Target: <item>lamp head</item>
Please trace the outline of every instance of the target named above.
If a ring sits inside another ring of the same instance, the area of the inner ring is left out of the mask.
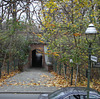
[[[90,24],[89,25],[85,32],[86,36],[86,40],[90,43],[94,42],[94,41],[96,37],[97,31],[93,24],[92,23]]]
[[[88,28],[86,29],[85,34],[88,35],[95,34],[93,35],[97,34],[97,31],[93,24],[91,24],[93,23],[89,24]]]

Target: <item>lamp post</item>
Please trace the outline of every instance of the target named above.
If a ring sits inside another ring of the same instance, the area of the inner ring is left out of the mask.
[[[88,76],[87,89],[87,99],[89,99],[89,94],[90,82],[90,78],[91,64],[91,53],[92,49],[91,46],[94,41],[96,37],[97,31],[92,23],[90,24],[89,25],[85,32],[86,36],[86,39],[89,45],[88,52]]]

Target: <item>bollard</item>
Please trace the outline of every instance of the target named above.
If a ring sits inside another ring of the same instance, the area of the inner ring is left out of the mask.
[[[73,74],[73,67],[71,67],[71,84],[72,86]]]
[[[1,70],[2,64],[0,62],[0,79],[1,77]]]
[[[17,67],[19,67],[19,58],[17,61]]]
[[[56,68],[55,60],[54,63],[54,73]]]
[[[60,62],[59,71],[59,75],[61,75],[61,67],[62,67]]]
[[[15,58],[14,60],[14,72],[16,67],[15,64],[16,66],[15,62]]]
[[[55,61],[53,61],[53,71],[55,71]]]
[[[53,69],[55,73],[55,62],[54,60],[54,64]]]
[[[57,72],[57,62],[55,60],[55,72]]]
[[[9,60],[7,63],[7,72],[9,75]]]
[[[15,64],[15,66],[16,64],[15,69],[18,69],[18,64],[19,66],[18,59],[16,59]]]
[[[67,65],[65,65],[65,75],[67,70]]]
[[[65,65],[65,66],[65,78],[68,78],[66,77],[67,65]]]
[[[1,78],[1,67],[0,69],[0,80]]]

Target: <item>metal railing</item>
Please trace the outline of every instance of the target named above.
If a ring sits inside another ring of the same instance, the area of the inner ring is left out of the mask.
[[[17,59],[10,62],[11,61],[9,61],[4,64],[6,65],[3,65],[0,61],[0,79],[3,75],[8,74],[9,76],[9,73],[14,71],[18,70],[18,66],[19,64]]]

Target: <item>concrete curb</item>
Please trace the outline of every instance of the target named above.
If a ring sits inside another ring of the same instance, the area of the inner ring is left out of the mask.
[[[53,92],[51,92],[0,92],[0,94],[49,94]]]

